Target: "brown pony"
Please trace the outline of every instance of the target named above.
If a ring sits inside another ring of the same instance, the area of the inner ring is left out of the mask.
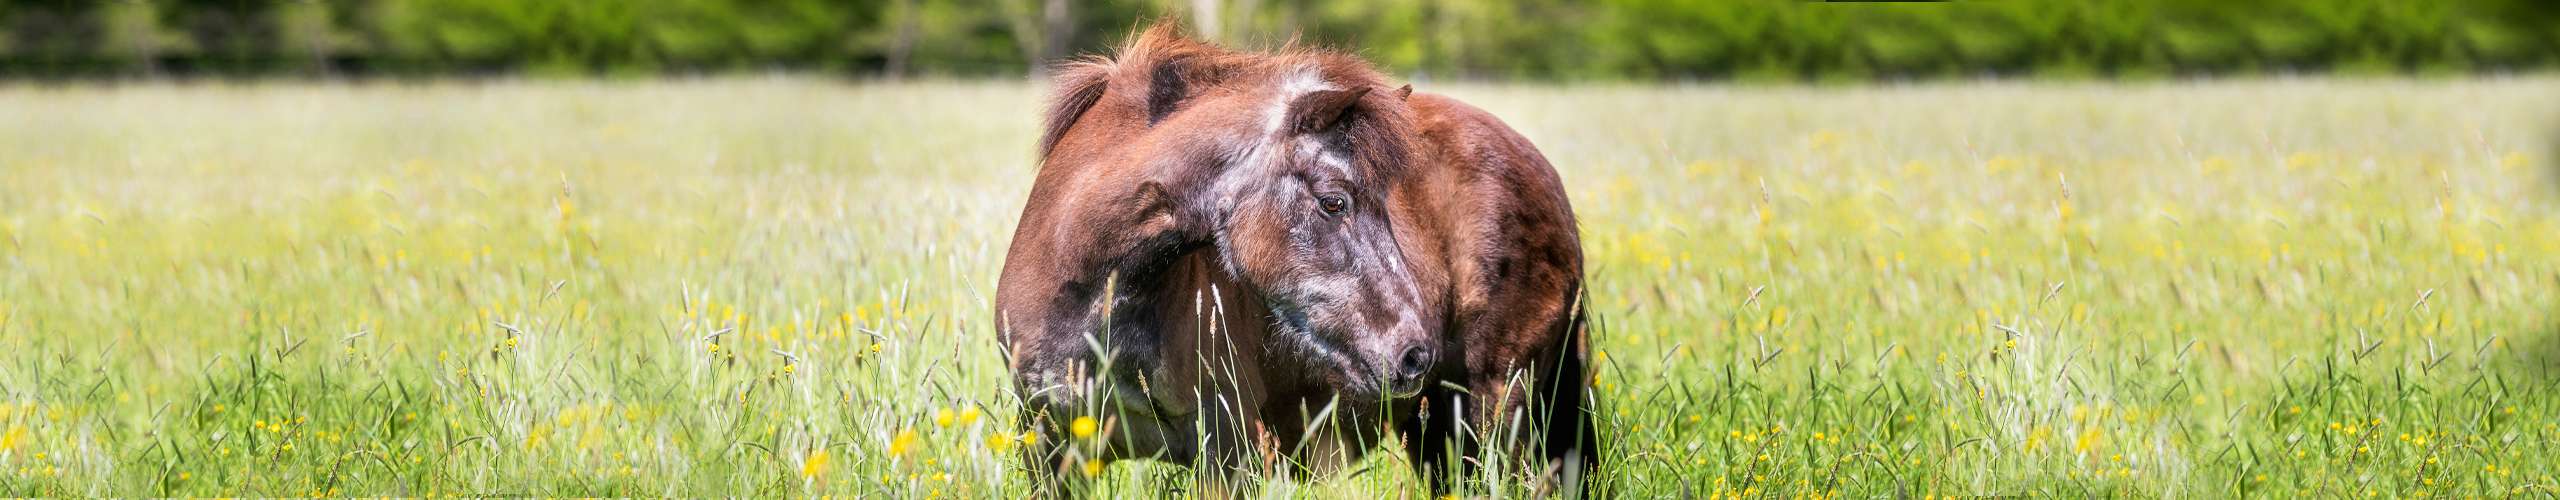
[[[1144,458],[1203,464],[1204,479],[1224,480],[1236,471],[1325,471],[1357,459],[1392,429],[1435,492],[1451,488],[1451,460],[1478,453],[1481,435],[1533,447],[1565,489],[1579,488],[1595,464],[1597,443],[1587,412],[1580,250],[1574,218],[1554,170],[1528,141],[1487,113],[1451,99],[1396,86],[1355,56],[1326,51],[1234,52],[1183,37],[1159,23],[1109,57],[1059,67],[1039,149],[1043,159],[999,279],[995,317],[1030,427],[1048,435],[1024,453],[1044,491],[1111,459]]]

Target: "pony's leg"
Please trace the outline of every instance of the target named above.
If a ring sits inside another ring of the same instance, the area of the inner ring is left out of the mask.
[[[1472,464],[1461,457],[1473,454],[1473,447],[1459,427],[1467,423],[1467,395],[1462,391],[1439,385],[1429,385],[1419,395],[1419,405],[1413,414],[1398,424],[1397,430],[1408,458],[1424,483],[1435,496],[1451,494],[1460,480],[1472,473],[1450,470],[1453,464],[1472,469]]]
[[[1199,488],[1194,496],[1198,498],[1248,498],[1255,492],[1248,477],[1258,472],[1253,425],[1254,419],[1244,414],[1223,396],[1212,396],[1197,417],[1200,430],[1197,435],[1201,448],[1193,467]]]
[[[1550,364],[1556,369],[1539,377],[1533,403],[1534,413],[1541,422],[1540,449],[1556,474],[1553,478],[1567,497],[1588,498],[1606,497],[1609,493],[1600,484],[1601,443],[1595,425],[1600,411],[1598,394],[1589,387],[1594,368],[1587,353],[1591,324],[1584,310],[1580,309],[1578,303],[1565,329],[1566,335],[1557,356]]]
[[[1568,360],[1558,376],[1542,377],[1536,385],[1538,390],[1530,404],[1531,414],[1537,422],[1532,429],[1534,442],[1546,462],[1547,479],[1555,492],[1566,498],[1593,498],[1606,496],[1604,491],[1596,490],[1600,460],[1600,444],[1595,425],[1597,406],[1594,397],[1587,389],[1580,360]]]
[[[1215,499],[1232,499],[1255,498],[1258,487],[1248,478],[1247,467],[1222,462],[1231,460],[1212,457],[1203,457],[1203,462],[1193,469],[1196,488],[1190,493],[1190,498]]]
[[[1539,496],[1571,498],[1605,497],[1606,492],[1597,490],[1601,443],[1596,430],[1597,399],[1589,390],[1587,363],[1576,346],[1569,343],[1557,359],[1516,373],[1518,378],[1503,380],[1480,380],[1475,385],[1477,393],[1490,395],[1484,409],[1474,414],[1477,433],[1498,440],[1494,446],[1500,446]]]
[[[1479,376],[1469,384],[1469,394],[1452,399],[1470,405],[1461,416],[1434,411],[1432,417],[1462,417],[1466,427],[1444,440],[1425,441],[1450,443],[1460,456],[1471,457],[1458,468],[1462,479],[1478,476],[1487,461],[1500,460],[1527,485],[1535,496],[1578,498],[1601,496],[1592,487],[1596,483],[1599,443],[1581,362],[1569,359],[1555,370],[1531,369],[1517,371],[1503,377]],[[1441,481],[1434,481],[1435,493],[1440,493]],[[1424,463],[1417,452],[1417,464]]]

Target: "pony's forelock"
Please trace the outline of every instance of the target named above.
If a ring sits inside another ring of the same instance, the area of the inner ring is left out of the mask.
[[[1236,52],[1186,36],[1175,21],[1159,20],[1144,28],[1107,56],[1086,57],[1061,65],[1053,71],[1053,88],[1040,145],[1042,158],[1048,157],[1061,139],[1087,110],[1099,104],[1106,94],[1117,95],[1152,121],[1187,97],[1214,88],[1270,84],[1275,90],[1282,80],[1307,72],[1317,75],[1327,87],[1342,89],[1365,87],[1371,89],[1347,114],[1340,129],[1347,139],[1353,163],[1369,177],[1385,181],[1401,175],[1411,149],[1406,138],[1414,126],[1402,92],[1367,61],[1343,51],[1302,45],[1294,35],[1279,49],[1269,52]],[[1123,92],[1106,92],[1117,87]]]

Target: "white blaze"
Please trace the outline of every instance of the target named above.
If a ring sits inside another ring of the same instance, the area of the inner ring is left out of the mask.
[[[1286,123],[1292,102],[1308,93],[1325,90],[1333,90],[1337,88],[1323,79],[1319,73],[1310,67],[1300,67],[1281,79],[1275,93],[1276,100],[1266,108],[1267,135],[1271,137],[1283,137],[1288,132]]]

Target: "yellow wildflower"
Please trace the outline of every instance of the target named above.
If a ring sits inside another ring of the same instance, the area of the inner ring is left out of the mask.
[[[894,457],[902,455],[915,448],[919,437],[913,430],[901,430],[892,440],[888,449],[889,454]]]
[[[805,478],[814,478],[824,473],[831,459],[829,453],[822,448],[811,453],[805,460],[800,471]]]
[[[23,426],[13,425],[4,433],[0,433],[0,452],[6,452],[12,450],[20,443],[24,440],[27,431]]]
[[[1076,437],[1081,438],[1088,438],[1095,434],[1098,429],[1098,423],[1092,416],[1080,416],[1073,421],[1070,426],[1071,433]]]

